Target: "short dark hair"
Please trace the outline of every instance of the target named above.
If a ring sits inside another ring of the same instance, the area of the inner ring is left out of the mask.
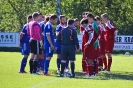
[[[68,19],[67,22],[68,25],[70,25],[74,24],[74,20],[72,19]]]
[[[31,14],[27,16],[27,19],[32,19],[32,15]]]
[[[48,16],[46,16],[45,19],[47,21],[49,21],[50,17]]]
[[[97,16],[95,17],[96,21],[100,21],[101,20],[99,16]]]
[[[75,18],[74,21],[75,22],[79,21],[79,19],[77,18]]]
[[[50,20],[52,19],[55,20],[53,19],[58,19],[57,15],[53,14],[50,16]]]
[[[87,18],[83,18],[80,22],[80,24],[88,24],[88,19]]]
[[[34,19],[38,17],[39,15],[39,13],[38,12],[34,12],[32,15],[33,20]]]
[[[60,15],[59,18],[60,21],[63,17],[64,18],[66,17],[64,15]]]
[[[90,13],[86,16],[93,19],[94,19],[94,15]]]

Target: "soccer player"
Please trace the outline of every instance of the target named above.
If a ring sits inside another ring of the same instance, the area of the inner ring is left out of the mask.
[[[38,23],[40,19],[39,18],[39,13],[38,12],[34,12],[32,15],[33,19],[33,21],[31,21],[28,25],[28,35],[30,35],[30,44],[31,58],[29,63],[30,65],[30,73],[33,74],[31,73],[36,74],[38,62],[39,57],[40,49],[41,48],[43,47],[43,43],[41,38],[41,34],[39,33],[41,33],[41,29],[39,24]]]
[[[79,44],[77,36],[77,33],[75,29],[73,29],[74,21],[75,20],[69,19],[68,19],[67,23],[67,27],[60,31],[60,32],[57,37],[58,41],[61,42],[62,47],[61,48],[61,70],[60,77],[64,77],[64,71],[67,59],[68,60],[69,60],[71,64],[71,74],[72,72],[71,77],[74,78],[75,76],[75,70],[74,72],[75,68],[75,62],[74,64],[75,58],[75,49],[78,53],[79,49]]]
[[[54,33],[53,26],[52,25],[57,23],[58,18],[57,15],[51,15],[50,19],[46,24],[44,30],[44,46],[46,55],[46,59],[44,63],[44,75],[46,76],[50,76],[50,74],[48,74],[48,72],[50,61],[53,56],[53,54],[55,49],[54,42]]]
[[[82,73],[86,73],[87,71],[87,67],[88,69],[87,65],[84,55],[84,54],[83,55],[82,62]],[[83,52],[84,53],[84,48],[85,40],[84,36],[83,36],[82,37],[82,54]],[[80,33],[83,35],[84,31],[85,29],[81,24],[80,29]],[[83,12],[82,17],[83,18],[87,18],[87,15],[90,13],[88,12]]]
[[[109,20],[109,17],[107,13],[105,13],[101,15],[102,20],[105,24],[106,33],[105,38],[106,45],[105,50],[106,53],[108,57],[108,64],[107,71],[110,71],[112,62],[112,53],[114,46],[114,41],[116,37],[117,33],[116,28],[113,23]]]
[[[44,69],[44,60],[46,59],[45,56],[45,49],[43,48],[41,48],[40,57],[38,61],[38,71],[43,71]],[[49,16],[46,16],[44,21],[41,21],[39,24],[41,28],[41,34],[43,43],[44,45],[44,29],[45,25],[49,20]]]
[[[84,38],[84,52],[83,50],[84,54],[84,58],[86,59],[84,59],[86,63],[87,71],[86,70],[87,74],[85,77],[86,78],[88,78],[93,77],[94,67],[94,61],[93,63],[94,59],[93,60],[94,55],[93,57],[94,51],[94,44],[93,46],[94,42],[94,38],[93,40],[94,36],[94,30],[91,24],[88,24],[88,19],[84,19],[86,18],[82,19],[80,23],[81,23],[81,24],[85,29],[83,36]]]
[[[27,61],[30,51],[30,47],[29,42],[30,38],[27,33],[28,24],[31,20],[32,22],[32,15],[29,15],[27,18],[27,23],[24,25],[22,30],[20,34],[20,42],[19,46],[21,47],[21,51],[22,55],[24,55],[23,59],[22,59],[19,73],[26,73],[25,70],[26,65]]]
[[[77,17],[76,19],[75,17],[74,22],[74,29],[77,30],[78,26],[79,28],[80,23]]]
[[[99,16],[96,16],[95,18],[99,28],[101,32],[100,33],[100,37],[99,41],[100,45],[100,53],[98,61],[99,61],[99,68],[98,66],[99,70],[102,70],[103,68],[103,63],[104,65],[104,69],[107,69],[107,62],[105,54],[105,44],[106,46],[105,41],[105,31],[106,33],[105,28],[103,24],[101,24],[101,20]]]
[[[95,46],[94,53],[93,57],[94,55],[94,74],[98,74],[98,65],[97,61],[99,56],[99,38],[98,40],[99,36],[99,31],[97,23],[95,22],[93,14],[89,13],[87,16],[87,18],[90,25],[91,23],[94,30],[94,48]]]
[[[56,39],[56,46],[57,60],[57,69],[58,67],[57,73],[60,73],[60,68],[61,62],[60,57],[61,59],[61,46],[60,42]],[[56,37],[62,29],[66,27],[66,17],[64,15],[60,15],[59,19],[60,23],[56,28]],[[69,60],[66,65],[66,68],[68,68],[68,64]]]

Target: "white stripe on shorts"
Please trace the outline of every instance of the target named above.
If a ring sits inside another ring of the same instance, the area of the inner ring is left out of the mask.
[[[24,43],[24,51],[26,51],[26,43]]]
[[[51,47],[49,47],[49,53],[51,53]]]

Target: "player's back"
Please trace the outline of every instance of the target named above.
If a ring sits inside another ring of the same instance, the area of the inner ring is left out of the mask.
[[[44,30],[44,26],[45,27],[44,21],[41,21],[39,24],[41,28],[41,32],[45,31]]]
[[[111,21],[109,21],[105,24],[106,26],[105,25],[106,33],[106,39],[112,39],[110,40],[114,39],[114,32],[116,31],[116,27],[114,25]]]
[[[41,31],[40,26],[37,21],[31,21],[28,25],[28,35],[30,35],[30,39],[37,40],[41,41],[39,40],[41,40],[40,33],[40,29]]]
[[[28,24],[28,23],[24,25],[22,30],[21,33],[24,34],[23,39],[22,37],[21,42],[25,43],[29,43],[30,36],[27,34]]]

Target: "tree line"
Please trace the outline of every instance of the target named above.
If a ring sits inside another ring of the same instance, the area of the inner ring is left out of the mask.
[[[62,14],[66,16],[68,18],[78,18],[80,21],[82,18],[82,16],[81,16],[84,11],[88,11],[93,13],[95,16],[99,16],[103,13],[108,13],[110,17],[110,18],[116,26],[119,31],[119,34],[124,35],[133,35],[133,0],[0,0],[0,31],[3,32],[20,32],[23,26],[26,22],[26,16],[34,12],[35,11],[40,11],[43,15],[50,14],[58,14],[58,15]]]

